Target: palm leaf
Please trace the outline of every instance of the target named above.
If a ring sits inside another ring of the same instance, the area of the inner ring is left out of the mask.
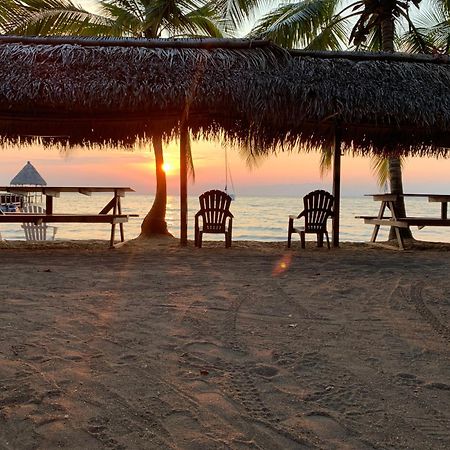
[[[338,50],[342,49],[349,33],[349,21],[345,18],[344,20],[339,16],[335,16],[320,32],[317,36],[312,39],[306,47],[309,50]]]
[[[89,12],[67,0],[22,0],[24,11],[21,22],[19,23],[12,21],[5,27],[9,33],[28,35],[62,35],[66,34],[81,35],[110,35],[106,30],[109,28],[110,24],[107,18]]]
[[[257,11],[266,9],[273,4],[268,0],[211,0],[211,3],[216,11],[220,20],[224,25],[224,30],[228,32],[236,32],[244,22],[248,18]]]
[[[435,51],[436,47],[440,47],[440,45],[436,45],[436,41],[428,29],[415,28],[413,31],[411,30],[402,35],[399,41],[400,48],[404,51],[410,53],[432,53]]]
[[[25,10],[19,1],[15,0],[5,0],[0,3],[0,31],[7,32],[12,25],[15,26],[19,25],[23,20],[23,19],[26,14]]]
[[[323,148],[320,154],[320,160],[319,164],[320,172],[321,177],[323,177],[330,171],[332,167],[333,155],[333,150],[330,148]]]
[[[385,191],[387,191],[389,178],[389,159],[381,156],[374,156],[371,161],[371,168],[373,173],[376,177],[379,187]],[[406,161],[405,157],[400,157],[399,162],[400,160],[400,169],[404,168]]]
[[[256,27],[251,31],[250,36],[269,39],[282,46],[289,48],[298,46],[305,47],[322,32],[326,25],[333,21],[335,16],[338,0],[304,0],[298,3],[282,5],[264,16],[258,23]]]

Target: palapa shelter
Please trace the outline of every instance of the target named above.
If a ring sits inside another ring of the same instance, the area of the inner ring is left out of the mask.
[[[286,51],[265,41],[197,39],[185,40],[163,40],[55,38],[33,38],[2,36],[0,42],[0,134],[3,139],[22,139],[32,136],[48,136],[72,144],[111,143],[117,145],[130,145],[138,138],[147,138],[157,133],[180,136],[181,181],[181,243],[187,243],[187,185],[186,164],[187,136],[190,131],[195,137],[221,137],[256,154],[287,150],[334,149],[334,192],[339,206],[341,150],[360,154],[395,155],[445,155],[450,144],[450,66],[447,58],[419,55]],[[339,218],[337,213],[333,226],[333,243],[338,246]]]
[[[10,185],[14,185],[41,186],[46,186],[47,184],[46,182],[34,166],[33,166],[29,160],[24,167],[19,171],[15,177],[11,180]]]
[[[30,161],[27,161],[26,165],[19,171],[15,177],[11,180],[10,185],[13,186],[46,186],[47,184],[44,179]],[[28,192],[24,194],[18,194],[22,197],[22,202],[33,203],[42,202],[42,193],[32,192]]]

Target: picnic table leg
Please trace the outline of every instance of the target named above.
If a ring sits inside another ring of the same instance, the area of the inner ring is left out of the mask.
[[[114,247],[115,239],[115,233],[116,223],[113,222],[111,226],[111,232],[110,247]],[[117,203],[118,197],[116,192],[114,196],[113,209],[113,214],[116,215],[117,213]]]
[[[399,227],[394,227],[395,233],[397,238],[398,244],[400,250],[405,250],[403,238]],[[396,221],[398,220],[395,207],[395,203],[393,201],[389,201],[391,202],[388,202],[388,206],[391,212],[392,218],[392,219]]]
[[[399,248],[400,250],[404,250],[405,249],[403,239],[401,235],[400,228],[398,227],[394,227],[398,243]]]
[[[124,225],[121,221],[119,225],[120,232],[121,242],[124,242]],[[120,197],[117,197],[117,204],[118,214],[121,215],[122,213],[122,211]]]
[[[381,204],[379,212],[377,217],[378,219],[382,219],[383,218],[387,203],[384,201],[382,201]],[[371,237],[370,242],[375,242],[381,225],[377,224],[374,227],[374,229]]]
[[[114,247],[115,239],[115,225],[114,223],[112,224],[111,233],[110,244],[110,248],[112,248]]]

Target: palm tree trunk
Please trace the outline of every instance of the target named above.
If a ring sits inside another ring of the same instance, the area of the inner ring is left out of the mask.
[[[141,226],[141,236],[150,237],[156,235],[170,235],[165,218],[166,214],[167,198],[167,192],[166,175],[163,169],[164,160],[163,155],[162,134],[153,135],[152,142],[155,156],[156,172],[156,181],[157,181],[155,198],[152,206],[149,212],[146,216]]]
[[[384,19],[381,23],[381,28],[382,50],[385,52],[394,52],[394,19],[391,11],[390,16]]]
[[[395,194],[403,194],[402,170],[401,169],[400,158],[389,158],[388,162],[389,168],[389,183],[391,192]],[[386,52],[394,52],[394,18],[391,12],[381,23],[382,46],[382,50]],[[395,203],[396,210],[399,217],[406,217],[406,211],[404,198],[400,196]],[[401,228],[400,232],[403,238],[412,238],[412,234],[409,228]],[[389,239],[396,239],[395,229],[391,227],[389,234]]]
[[[403,194],[402,173],[399,158],[389,158],[389,179],[390,189],[392,193],[397,194]],[[398,217],[406,217],[406,210],[404,201],[404,197],[399,197],[395,203],[395,207]],[[410,228],[401,228],[400,232],[403,238],[412,238],[412,234]],[[395,229],[392,226],[389,233],[389,239],[396,239]]]

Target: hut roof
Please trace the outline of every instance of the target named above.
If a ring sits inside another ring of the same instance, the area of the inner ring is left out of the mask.
[[[33,165],[32,165],[29,160],[26,164],[10,182],[11,185],[27,185],[46,186],[47,184],[46,182],[39,173]]]
[[[132,142],[136,139],[156,132],[173,133],[178,130],[180,119],[188,109],[189,125],[194,134],[223,136],[256,152],[279,148],[329,146],[336,127],[340,127],[343,147],[361,152],[425,154],[445,153],[450,141],[450,67],[449,60],[425,55],[416,56],[379,54],[286,51],[265,41],[193,39],[189,40],[166,40],[43,38],[6,37],[0,37],[0,133],[3,139],[35,135],[50,135],[68,139],[71,143],[117,141]]]

